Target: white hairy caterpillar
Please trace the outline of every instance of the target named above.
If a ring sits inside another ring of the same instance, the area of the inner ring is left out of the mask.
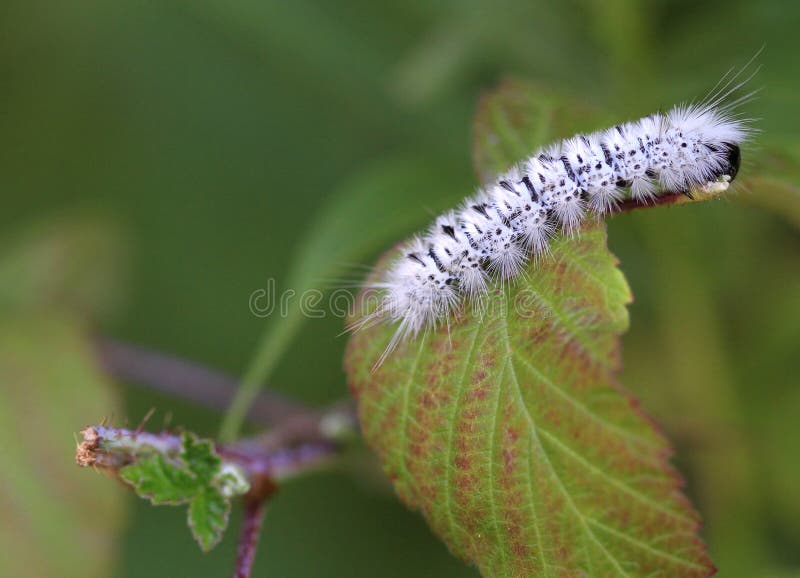
[[[728,102],[729,96],[749,80],[733,85],[742,72],[722,81],[701,103],[685,105],[593,133],[576,135],[534,152],[531,157],[506,171],[457,208],[438,217],[428,231],[405,244],[400,257],[369,287],[382,292],[377,308],[352,326],[356,330],[381,322],[396,323],[397,330],[374,367],[378,367],[400,342],[447,322],[465,298],[485,295],[493,278],[502,281],[518,278],[529,259],[547,252],[550,239],[559,231],[573,235],[590,213],[600,216],[612,212],[627,198],[644,204],[668,193],[685,193],[703,186],[724,192],[740,170],[740,147],[751,132],[747,122],[735,115],[733,110],[753,94]]]

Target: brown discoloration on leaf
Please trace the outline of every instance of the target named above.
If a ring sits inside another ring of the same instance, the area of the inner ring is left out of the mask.
[[[634,562],[646,573],[666,569],[665,575],[705,576],[710,572],[702,545],[693,536],[698,518],[679,491],[675,472],[666,461],[670,449],[640,413],[635,402],[613,381],[619,355],[618,335],[627,325],[628,289],[605,248],[603,227],[586,228],[578,239],[556,241],[554,259],[529,271],[530,286],[541,299],[536,306],[541,315],[522,317],[513,315],[513,298],[526,287],[521,283],[494,297],[506,300],[512,314],[478,319],[466,307],[464,317],[447,331],[427,335],[425,344],[413,343],[394,353],[376,373],[369,374],[370,354],[377,357],[393,328],[383,326],[354,336],[349,347],[362,365],[348,368],[352,388],[359,398],[365,436],[384,461],[402,499],[412,507],[421,509],[436,531],[446,539],[455,552],[478,564],[486,575],[572,575],[593,565],[594,572],[614,573],[616,565]]]
[[[681,480],[669,462],[670,448],[664,437],[614,379],[621,362],[619,336],[627,328],[630,291],[606,245],[603,223],[587,223],[577,238],[553,240],[551,257],[530,265],[525,279],[491,292],[492,306],[482,315],[466,305],[449,327],[399,347],[374,374],[368,370],[394,332],[393,326],[378,326],[351,337],[345,363],[351,390],[357,398],[365,438],[381,458],[399,494],[410,507],[421,510],[433,528],[457,555],[475,564],[488,576],[629,576],[702,577],[715,571],[697,535],[698,517],[680,490]],[[511,135],[514,126],[531,126],[529,86],[511,83],[497,98],[484,99],[476,131],[476,157],[481,175],[492,173],[516,160],[508,152],[533,144],[530,135]],[[553,108],[539,116],[553,121],[562,115]],[[500,121],[508,128],[493,130]]]

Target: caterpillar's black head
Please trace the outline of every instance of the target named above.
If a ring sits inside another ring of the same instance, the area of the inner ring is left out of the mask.
[[[723,150],[725,161],[721,171],[723,175],[729,176],[731,181],[734,180],[739,170],[741,163],[741,155],[740,148],[738,145],[731,143],[723,143]]]

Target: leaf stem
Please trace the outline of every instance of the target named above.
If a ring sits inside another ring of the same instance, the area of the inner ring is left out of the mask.
[[[341,450],[340,443],[319,438],[304,440],[296,438],[290,446],[277,447],[263,443],[259,438],[241,440],[233,444],[215,444],[214,449],[223,461],[223,466],[228,465],[238,468],[244,473],[254,488],[250,493],[262,499],[274,490],[276,483],[296,476],[329,463]],[[76,462],[79,466],[105,469],[115,473],[122,467],[145,455],[157,453],[169,459],[173,458],[180,450],[182,442],[180,434],[164,431],[157,433],[97,425],[84,427],[80,432],[83,438],[76,451]]]
[[[264,500],[256,499],[247,499],[245,503],[244,516],[237,554],[234,578],[250,578],[252,567],[254,561],[261,525],[264,516],[265,508],[265,504]]]

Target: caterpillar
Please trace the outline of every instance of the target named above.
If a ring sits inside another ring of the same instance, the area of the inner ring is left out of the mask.
[[[373,368],[379,367],[399,343],[447,322],[464,299],[485,295],[492,280],[508,281],[520,276],[528,259],[547,253],[550,239],[559,232],[574,235],[590,213],[599,216],[613,212],[624,199],[646,204],[665,194],[681,192],[691,196],[690,190],[702,187],[725,191],[739,172],[741,157],[740,148],[751,132],[748,122],[734,114],[734,109],[753,94],[726,103],[730,95],[753,77],[733,86],[743,70],[723,84],[724,77],[710,95],[697,104],[682,105],[597,132],[576,135],[534,152],[530,157],[506,171],[456,208],[438,217],[426,232],[413,238],[403,246],[401,254],[377,280],[368,284],[382,293],[376,309],[350,327],[355,330],[382,322],[395,323],[396,331]]]

